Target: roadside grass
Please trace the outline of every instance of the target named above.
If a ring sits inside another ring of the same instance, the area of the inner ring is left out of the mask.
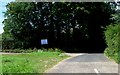
[[[68,57],[69,56],[63,55],[65,56],[60,56],[61,53],[59,52],[32,52],[34,53],[24,54],[2,54],[2,61],[0,58],[0,62],[2,62],[2,70],[0,70],[1,71],[0,73],[44,73],[47,69],[51,68],[51,67],[59,62],[64,59]]]

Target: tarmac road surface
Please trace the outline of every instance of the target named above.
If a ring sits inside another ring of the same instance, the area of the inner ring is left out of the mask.
[[[77,54],[75,57],[73,54],[73,57],[69,58],[65,60],[64,60],[56,65],[52,68],[46,71],[46,73],[94,73],[98,75],[102,75],[100,73],[118,73],[118,64],[111,60],[107,58],[102,54]],[[112,75],[114,74],[110,74]]]

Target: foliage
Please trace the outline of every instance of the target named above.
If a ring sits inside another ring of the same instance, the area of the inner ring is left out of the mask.
[[[10,49],[5,50],[7,49],[3,50],[2,51],[2,52],[9,53],[28,53],[35,52],[39,52],[37,50],[27,49],[12,49],[14,50]]]
[[[120,23],[120,8],[118,11],[117,9],[115,14],[112,14],[112,18],[110,18],[116,22],[114,23]]]
[[[56,48],[49,48],[47,49],[43,48],[39,49],[33,48],[35,49],[12,49],[14,50],[10,49],[6,49],[2,50],[2,52],[11,53],[25,53],[38,52],[58,52],[63,53],[65,52],[60,49]]]
[[[0,34],[0,49],[2,49],[2,34]]]
[[[120,55],[119,57],[120,53],[120,41],[119,43],[120,39],[119,40],[120,36],[120,24],[119,23],[117,24],[112,24],[108,26],[107,27],[105,33],[105,38],[107,46],[108,46],[105,51],[105,55],[108,56],[108,57],[114,59],[118,64],[120,61]]]
[[[0,42],[2,39],[2,34],[0,34]]]
[[[95,49],[99,49],[102,47],[98,47],[104,44],[103,41],[104,43],[102,36],[102,31],[101,26],[105,27],[107,25],[111,23],[110,18],[113,11],[110,6],[109,3],[99,2],[101,3],[94,3],[90,2],[86,3],[80,2],[82,3],[66,2],[54,2],[56,3],[48,2],[26,2],[28,3],[22,2],[12,2],[8,4],[7,3],[6,9],[7,7],[7,11],[5,13],[5,17],[8,19],[4,19],[3,23],[4,25],[4,30],[5,32],[3,33],[5,38],[8,37],[8,36],[13,38],[15,42],[14,43],[14,48],[20,48],[24,49],[31,48],[40,48],[43,46],[40,44],[40,40],[43,39],[48,39],[49,44],[48,47],[52,47],[63,48],[68,50],[68,52],[73,52],[74,47],[76,50],[76,52],[85,51],[85,47],[86,48],[90,49],[89,47],[93,48],[93,47],[94,46]],[[91,46],[88,45],[92,43],[94,44]],[[95,51],[94,49],[93,53]]]
[[[68,57],[69,56],[65,56],[61,57],[58,55],[61,53],[57,52],[33,52],[35,53],[25,54],[10,54],[4,55],[3,53],[2,58],[2,60],[0,59],[2,62],[2,72],[5,73],[10,73],[8,74],[13,73],[43,73],[48,69],[50,68],[57,63],[62,60]]]

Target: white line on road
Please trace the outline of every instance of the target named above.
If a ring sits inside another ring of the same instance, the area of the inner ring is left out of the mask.
[[[94,67],[94,71],[98,74],[96,75],[100,75],[99,71],[95,68]]]

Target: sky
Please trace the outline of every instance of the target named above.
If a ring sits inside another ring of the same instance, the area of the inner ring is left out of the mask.
[[[10,1],[15,1],[13,0],[0,0],[0,34],[3,33],[4,29],[3,31],[3,26],[2,22],[4,19],[4,15],[5,14],[1,13],[6,11],[6,7],[5,7],[7,3],[12,2]]]

